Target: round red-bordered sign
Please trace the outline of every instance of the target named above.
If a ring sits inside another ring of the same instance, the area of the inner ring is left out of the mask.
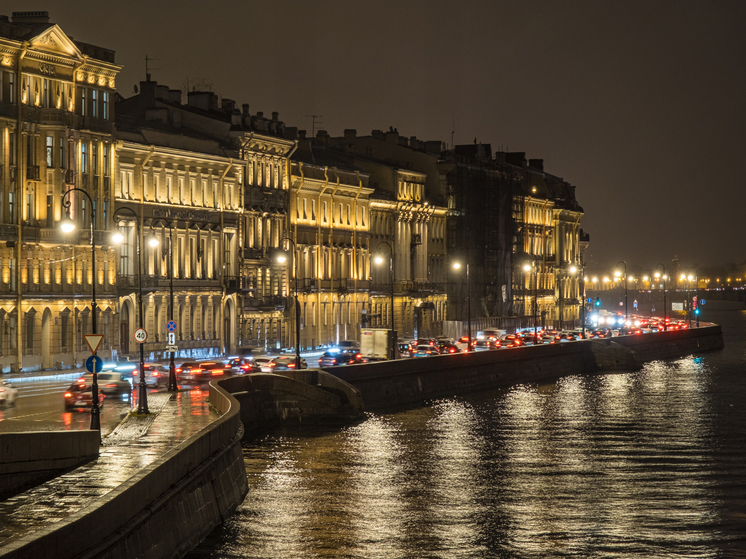
[[[134,333],[134,338],[137,343],[144,343],[147,339],[147,333],[145,329],[143,328],[137,328]]]

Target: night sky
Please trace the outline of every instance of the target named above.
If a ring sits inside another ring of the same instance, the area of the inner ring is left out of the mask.
[[[219,95],[250,105],[251,113],[278,111],[285,124],[311,131],[311,114],[322,115],[317,126],[336,136],[353,127],[361,134],[394,126],[404,135],[450,143],[452,131],[455,144],[478,142],[544,159],[546,171],[577,185],[577,197],[586,212],[581,225],[592,237],[586,262],[595,271],[624,259],[632,267],[650,268],[678,256],[682,266],[745,262],[743,246],[744,179],[739,166],[745,151],[746,55],[746,1],[545,1],[350,1],[123,1],[26,0],[6,3],[2,13],[23,10],[48,10],[52,20],[76,39],[116,50],[117,63],[125,65],[116,87],[127,98],[136,83],[145,78],[145,56],[153,57],[151,78],[174,89],[206,80]]]

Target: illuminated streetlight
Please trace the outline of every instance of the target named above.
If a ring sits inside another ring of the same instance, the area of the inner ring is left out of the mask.
[[[395,295],[394,290],[395,279],[394,272],[394,261],[395,255],[392,247],[387,241],[382,241],[378,243],[377,248],[380,250],[382,244],[388,247],[390,254],[389,265],[390,263],[390,273],[391,291],[390,295],[391,299],[391,342],[389,345],[389,359],[396,359],[396,341],[397,337],[395,327],[395,318],[394,299]],[[384,262],[384,258],[380,255],[376,255],[375,259],[376,264],[380,265]]]
[[[286,241],[292,245],[293,251],[294,262],[293,270],[295,278],[295,294],[294,298],[295,302],[295,328],[296,332],[295,349],[295,370],[301,370],[300,341],[300,309],[298,299],[298,274],[297,269],[296,246],[294,241],[287,237],[283,237],[282,242]],[[279,254],[276,258],[278,262],[283,263],[287,262],[287,257],[283,254]]]
[[[536,266],[534,261],[530,264],[525,264],[523,268],[526,272],[533,272],[534,280],[534,343],[537,343],[537,303],[538,305],[537,296],[537,281]]]
[[[470,287],[470,269],[468,260],[467,258],[466,265],[466,274],[467,296],[467,317],[468,351],[471,352],[472,350],[472,342],[471,319],[471,310]],[[461,262],[454,262],[452,266],[454,269],[459,270],[461,267]]]

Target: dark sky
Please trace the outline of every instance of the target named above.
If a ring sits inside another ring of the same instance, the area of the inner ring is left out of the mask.
[[[145,74],[145,56],[154,57],[152,79],[178,89],[190,79],[208,80],[218,94],[251,105],[251,111],[278,112],[287,125],[311,130],[310,114],[323,115],[320,126],[335,136],[352,127],[362,134],[394,125],[402,135],[450,142],[453,129],[455,144],[477,141],[544,159],[545,170],[577,185],[577,197],[585,211],[583,227],[592,237],[587,261],[594,270],[624,260],[632,267],[649,268],[678,256],[683,266],[744,262],[744,180],[737,164],[745,153],[746,117],[746,2],[738,1],[499,1],[384,0],[264,1],[121,1],[24,0],[4,10],[49,10],[51,19],[76,39],[114,49],[123,68],[117,88],[126,98]]]

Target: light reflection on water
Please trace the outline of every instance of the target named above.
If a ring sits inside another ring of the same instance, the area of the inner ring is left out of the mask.
[[[483,395],[442,400],[425,408],[384,415],[372,415],[360,424],[343,429],[309,429],[280,432],[244,449],[251,491],[236,515],[187,557],[284,557],[415,558],[552,557],[746,557],[746,442],[743,405],[746,388],[738,363],[726,351],[673,361],[650,363],[636,373],[565,377],[552,384],[519,386]]]

